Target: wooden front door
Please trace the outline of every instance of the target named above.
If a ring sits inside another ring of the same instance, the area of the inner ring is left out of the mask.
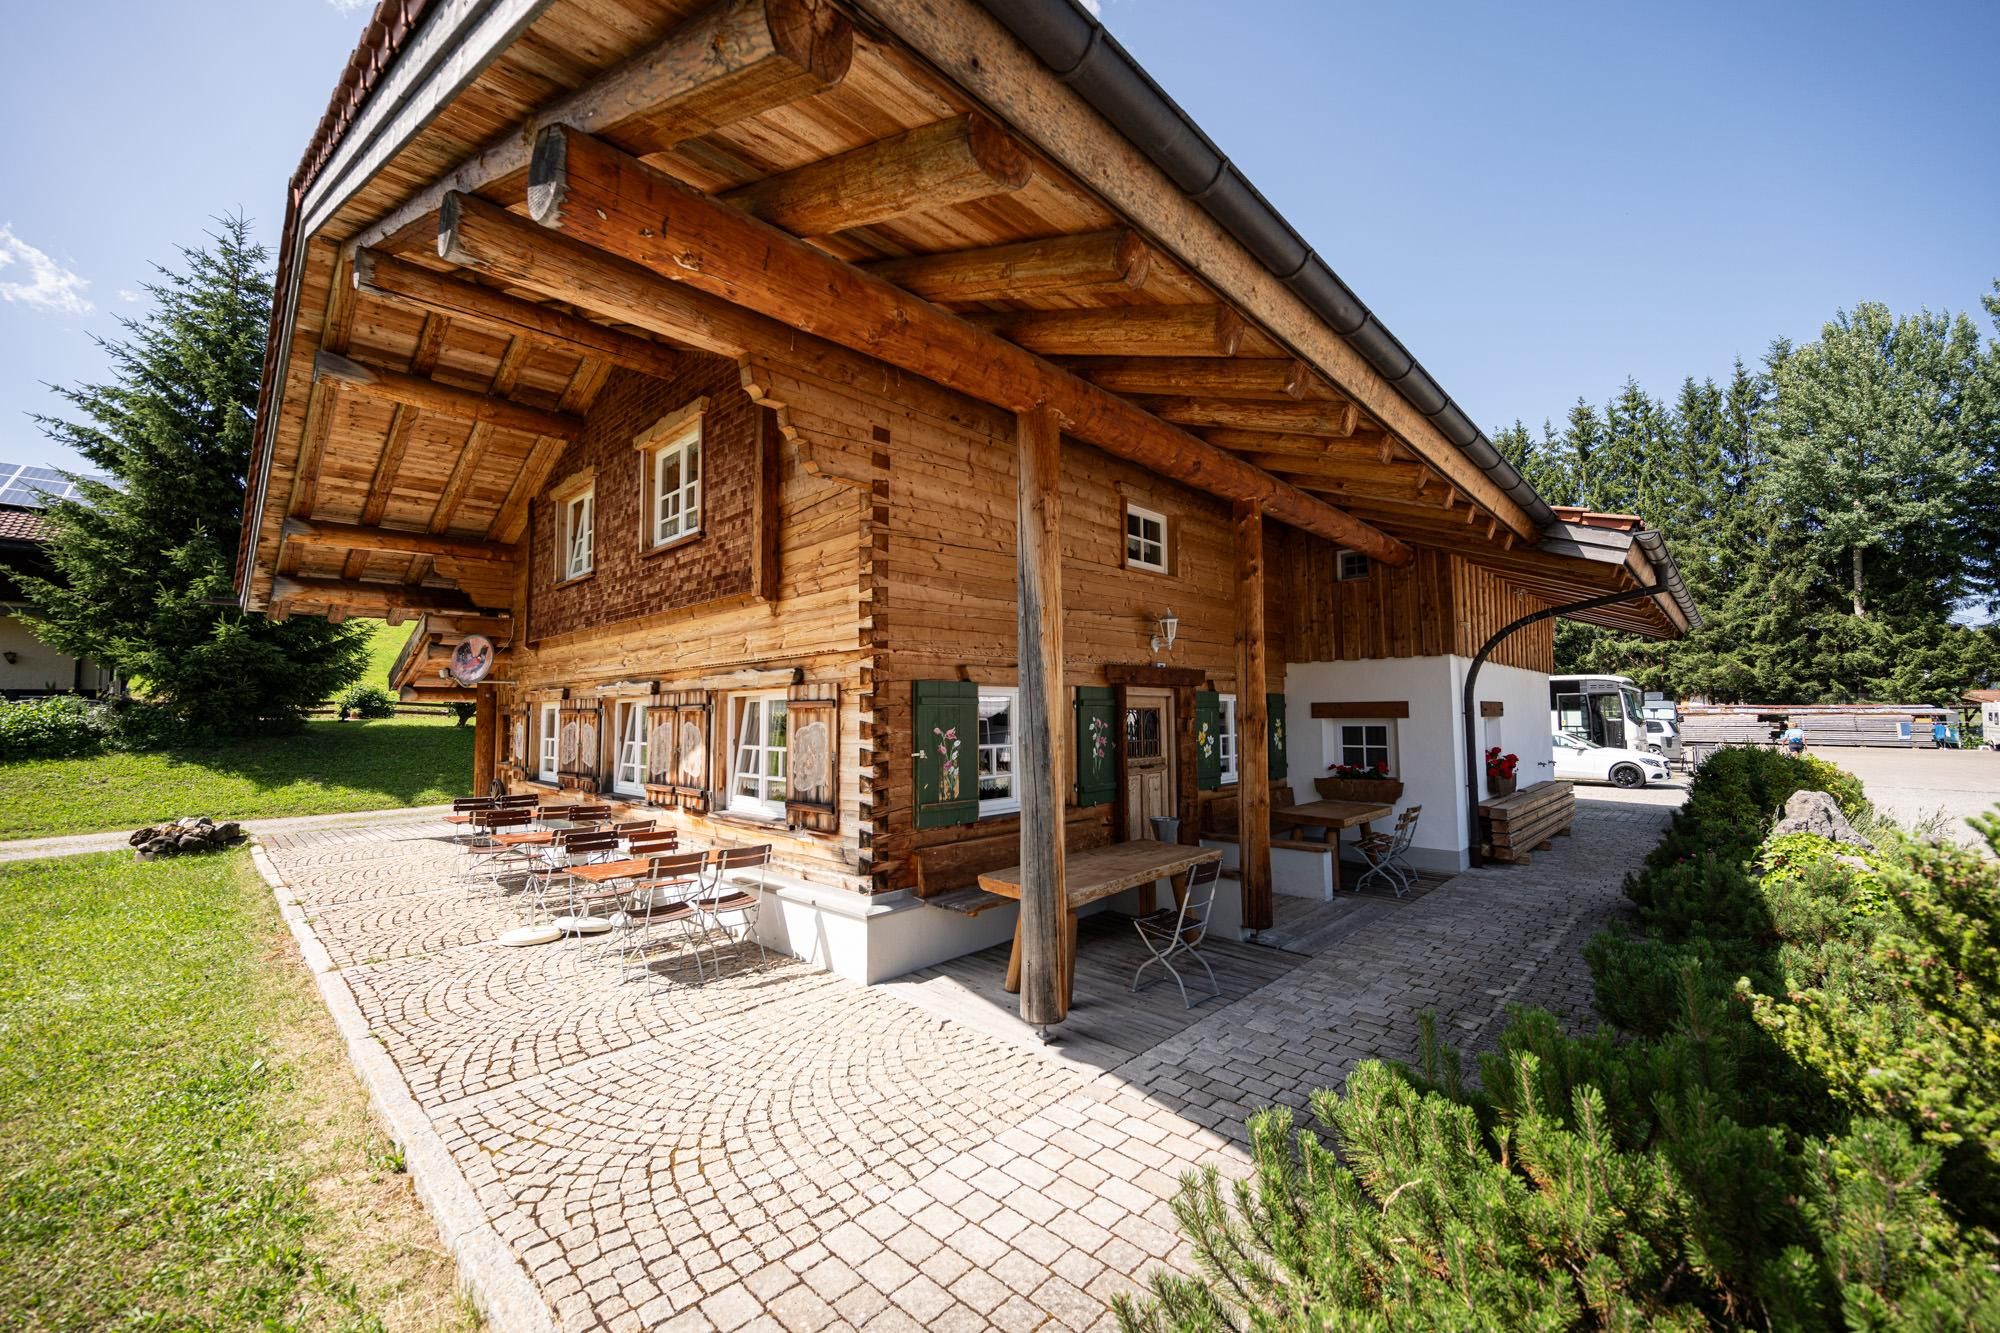
[[[1135,689],[1129,691],[1123,724],[1126,794],[1126,834],[1127,839],[1153,838],[1152,817],[1175,814],[1173,708],[1170,692]]]

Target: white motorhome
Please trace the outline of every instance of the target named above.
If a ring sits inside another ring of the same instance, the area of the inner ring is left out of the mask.
[[[1645,714],[1640,690],[1630,678],[1613,675],[1561,675],[1549,677],[1552,728],[1556,732],[1579,736],[1595,747],[1648,751]]]

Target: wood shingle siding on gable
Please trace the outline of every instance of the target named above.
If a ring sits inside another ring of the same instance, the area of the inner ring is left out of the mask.
[[[675,379],[658,379],[623,370],[614,372],[589,414],[582,435],[565,450],[554,471],[558,478],[587,467],[595,471],[595,568],[592,576],[572,583],[560,582],[556,507],[544,494],[533,506],[528,636],[534,641],[583,629],[599,629],[639,617],[753,594],[759,474],[757,406],[740,385],[737,367],[722,358],[688,355]],[[700,535],[663,550],[648,550],[642,528],[643,471],[648,457],[632,443],[659,419],[702,395],[708,398],[702,424],[702,518]]]

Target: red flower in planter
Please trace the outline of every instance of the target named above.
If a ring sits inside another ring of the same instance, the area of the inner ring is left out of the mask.
[[[1517,755],[1510,753],[1503,753],[1500,747],[1496,746],[1488,749],[1485,756],[1488,779],[1511,780],[1515,775],[1519,760]]]
[[[1328,771],[1333,777],[1343,780],[1386,780],[1390,777],[1384,761],[1377,761],[1374,765],[1369,766],[1338,763],[1331,765]]]

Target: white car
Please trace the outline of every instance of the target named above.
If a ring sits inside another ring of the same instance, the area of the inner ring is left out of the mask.
[[[1661,756],[1638,750],[1596,746],[1569,733],[1555,732],[1553,736],[1554,775],[1557,779],[1586,782],[1608,782],[1622,788],[1637,788],[1667,780],[1669,772]]]
[[[1647,750],[1672,762],[1680,758],[1682,746],[1678,732],[1671,722],[1647,718],[1644,723],[1647,736]]]

